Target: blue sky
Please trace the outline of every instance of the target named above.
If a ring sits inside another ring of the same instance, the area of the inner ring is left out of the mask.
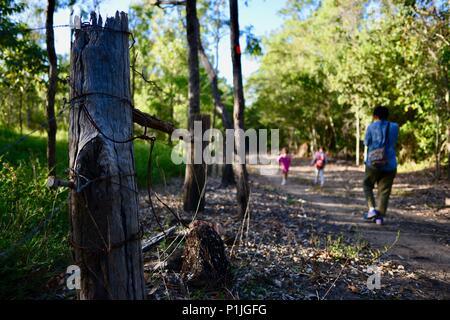
[[[248,6],[245,6],[243,0],[239,1],[241,29],[252,24],[254,28],[253,33],[258,36],[264,36],[277,29],[281,26],[282,20],[277,12],[284,6],[285,0],[250,0]],[[226,78],[229,83],[232,83],[232,68],[230,50],[230,41],[228,35],[222,39],[220,46],[219,71],[221,76]],[[130,3],[141,2],[138,0],[105,0],[100,5],[100,13],[104,16],[113,16],[116,10],[127,12],[129,7]],[[55,39],[56,49],[58,54],[68,54],[70,49],[70,31],[66,28],[55,29]],[[244,79],[247,79],[252,73],[258,69],[259,62],[254,58],[243,56],[243,71]],[[70,13],[68,9],[66,10],[59,10],[55,15],[55,25],[61,25],[68,24]],[[242,46],[246,39],[241,39]]]

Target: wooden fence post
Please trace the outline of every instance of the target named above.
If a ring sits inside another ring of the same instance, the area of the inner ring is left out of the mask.
[[[96,13],[91,13],[90,25],[74,23],[82,28],[75,31],[75,38],[71,53],[71,103],[69,137],[69,156],[72,179],[76,185],[70,195],[71,239],[75,261],[81,270],[81,284],[80,299],[145,299],[145,290],[141,244],[141,235],[138,218],[138,191],[135,179],[133,142],[128,141],[133,133],[133,113],[131,101],[128,18],[126,14],[116,12],[115,17],[107,18],[103,28],[101,15],[97,20]]]

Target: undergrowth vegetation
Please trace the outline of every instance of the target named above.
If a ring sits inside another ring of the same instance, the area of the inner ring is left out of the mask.
[[[0,295],[1,299],[34,297],[38,294],[42,295],[49,279],[65,270],[70,263],[68,204],[68,189],[50,190],[46,185],[47,178],[46,157],[46,139],[44,135],[34,134],[20,141],[21,135],[13,131],[0,130],[0,149],[9,149],[0,158],[0,285],[2,289]],[[152,156],[152,179],[155,184],[161,183],[184,172],[182,166],[175,166],[170,159],[171,153],[170,147],[157,141]],[[142,187],[146,185],[149,150],[148,143],[137,141],[135,145],[135,161],[138,184]],[[65,133],[59,133],[57,149],[57,175],[62,178],[67,177],[68,157],[68,145]]]

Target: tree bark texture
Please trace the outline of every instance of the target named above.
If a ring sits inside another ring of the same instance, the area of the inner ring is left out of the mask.
[[[239,26],[238,0],[230,0],[230,35],[232,56],[233,70],[234,94],[234,110],[233,115],[234,119],[235,139],[235,146],[236,150],[240,150],[240,148],[245,148],[245,144],[241,147],[241,136],[243,133],[238,129],[245,130],[244,121],[245,100],[244,97],[242,73],[241,56],[241,50],[239,40],[240,33]],[[244,159],[239,159],[239,152],[237,152],[238,162],[233,165],[235,175],[237,192],[238,208],[239,215],[244,216],[248,207],[249,195],[248,174]]]
[[[209,115],[195,115],[190,120],[190,122],[198,121],[202,123],[201,136],[195,136],[192,128],[191,135],[190,147],[188,151],[190,155],[191,162],[186,165],[183,200],[184,206],[184,211],[190,213],[204,212],[205,202],[206,174],[206,165],[203,158],[203,152],[209,143],[203,140],[203,135],[210,127],[210,119]],[[202,164],[194,164],[195,156],[195,146],[196,144],[201,146],[202,155],[201,156]]]
[[[209,59],[203,47],[200,35],[199,36],[199,51],[200,59],[209,79],[213,98],[216,110],[222,117],[223,124],[225,129],[233,129],[233,121],[228,111],[223,103],[220,91],[218,85],[218,78],[216,72]],[[222,186],[227,187],[225,186],[234,185],[235,183],[232,164],[225,163],[223,167],[222,174]],[[224,148],[224,159],[227,159],[227,148]],[[226,135],[224,135],[224,142],[226,145]]]
[[[188,235],[186,237],[184,252],[182,258],[182,266],[181,271],[186,282],[193,287],[210,288],[215,288],[223,286],[230,282],[230,264],[227,258],[223,241],[215,229],[210,223],[203,221],[195,221],[190,226]]]
[[[57,58],[55,49],[54,38],[53,19],[55,8],[55,0],[48,0],[46,20],[46,42],[49,65],[49,80],[47,94],[47,101],[46,110],[48,125],[47,132],[48,136],[47,145],[47,161],[49,176],[54,176],[56,171],[56,136],[57,126],[55,116],[55,99],[57,87],[57,79],[58,75],[57,64]]]
[[[194,0],[186,0],[186,22],[187,30],[188,52],[189,80],[189,119],[200,113],[200,84],[199,65],[198,48],[199,28],[196,5],[198,1]]]
[[[81,268],[81,299],[144,299],[145,295],[141,246],[141,236],[138,218],[138,195],[135,175],[133,142],[126,142],[133,135],[133,111],[131,107],[128,19],[126,14],[116,12],[115,17],[108,18],[103,28],[101,15],[97,20],[95,13],[91,13],[91,24],[82,26],[82,30],[76,30],[71,55],[71,89],[70,93],[72,104],[69,123],[69,156],[72,179],[76,184],[70,195],[71,238],[75,262]]]
[[[175,126],[171,123],[166,121],[161,120],[151,115],[141,111],[135,108],[134,110],[133,108],[133,122],[140,125],[144,127],[146,127],[162,132],[166,133],[170,136],[173,132],[175,130]]]
[[[195,151],[194,141],[196,140],[202,143],[202,137],[194,137],[194,121],[202,121],[202,129],[202,133],[210,127],[210,120],[206,124],[203,120],[208,121],[200,115],[200,80],[199,69],[198,40],[200,36],[198,19],[197,14],[197,0],[186,0],[186,21],[187,31],[188,53],[189,83],[189,95],[188,126],[190,131],[191,137],[190,141],[186,142],[190,144],[189,151],[192,156]],[[204,188],[206,181],[205,167],[202,154],[202,164],[195,164],[193,155],[190,162],[186,166],[184,189],[184,211],[189,212],[202,212],[204,209]]]

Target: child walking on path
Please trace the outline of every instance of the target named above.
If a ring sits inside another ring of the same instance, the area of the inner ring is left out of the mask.
[[[320,181],[320,186],[323,187],[324,185],[325,180],[324,175],[324,169],[327,162],[327,158],[325,153],[323,147],[320,147],[318,152],[316,152],[312,161],[311,165],[314,165],[316,170],[316,174],[314,182],[314,184],[316,184]]]
[[[287,180],[290,166],[292,158],[289,153],[288,147],[284,147],[286,148],[283,148],[279,157],[278,158],[279,165],[282,172],[282,180],[281,185],[285,185]]]

